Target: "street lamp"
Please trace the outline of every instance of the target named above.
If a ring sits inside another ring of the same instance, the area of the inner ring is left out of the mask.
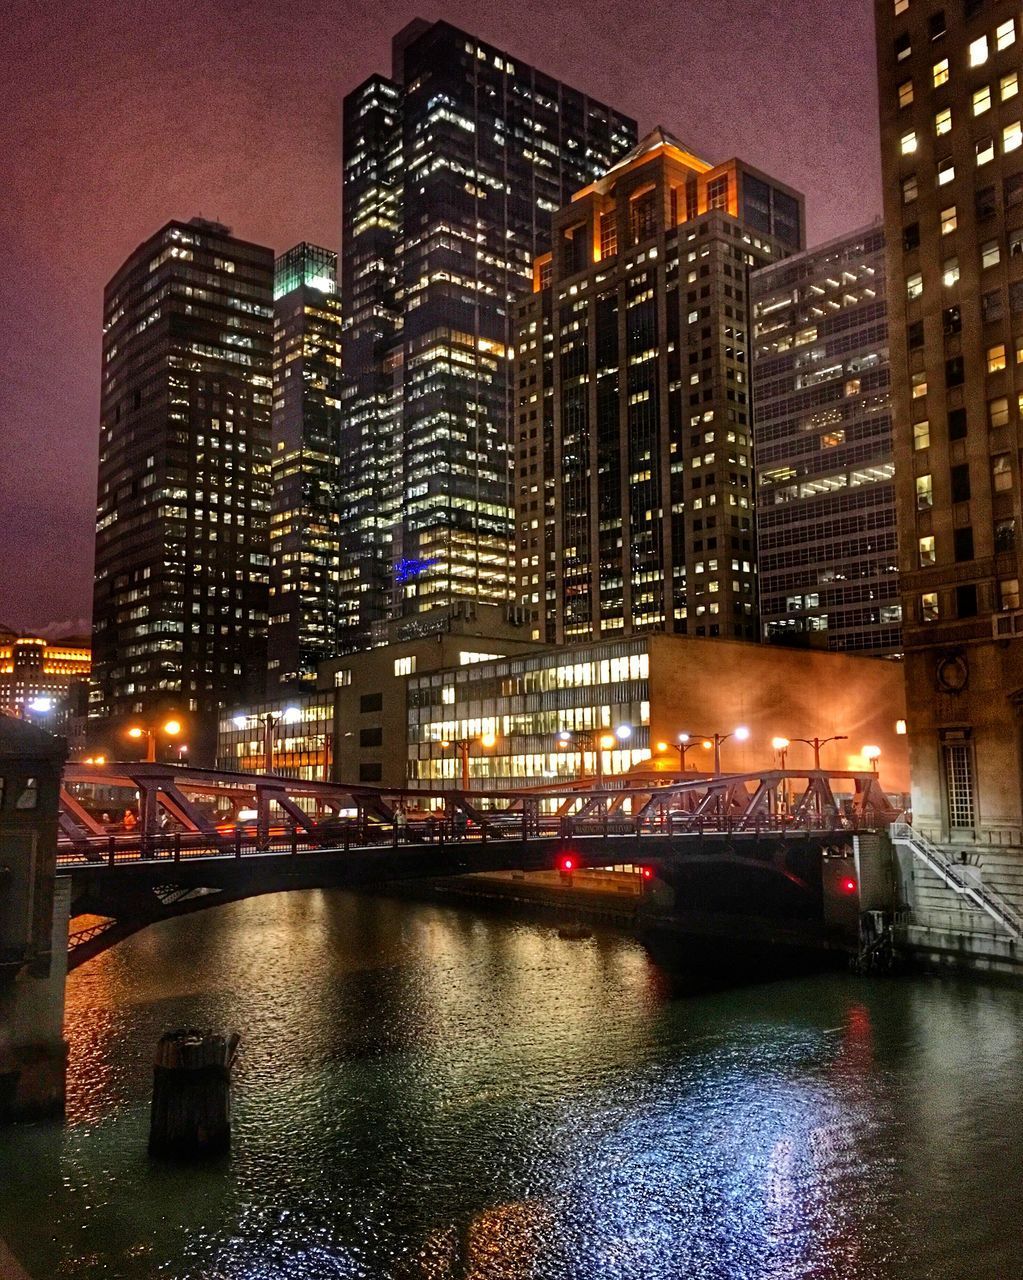
[[[745,726],[738,726],[733,731],[724,734],[718,733],[707,735],[694,735],[703,739],[703,746],[707,749],[714,748],[714,774],[718,776],[721,772],[721,745],[730,738],[734,736],[738,741],[747,741],[750,736],[750,730]],[[680,735],[680,742],[684,736],[688,742],[690,734]]]
[[[594,779],[596,788],[601,789],[603,782],[603,752],[612,749],[618,744],[626,741],[632,736],[632,727],[628,724],[620,724],[612,731],[600,732],[593,730],[563,730],[558,733],[558,748],[566,750],[577,740],[584,751],[589,750],[594,753]]]
[[[470,788],[469,762],[471,746],[474,740],[470,738],[462,738],[451,740],[442,740],[440,745],[444,748],[453,747],[459,752],[461,763],[461,779],[462,791],[467,792]],[[497,740],[497,735],[489,731],[480,735],[478,740],[483,747],[489,749],[495,747]]]
[[[279,711],[267,711],[249,714],[240,714],[233,717],[233,723],[237,729],[247,729],[251,719],[263,726],[263,739],[264,773],[270,775],[274,770],[274,730],[279,723],[290,724],[295,723],[301,719],[301,712],[299,708],[291,706]]]
[[[787,751],[791,744],[789,739],[779,736],[772,739],[772,748],[779,753],[780,761],[780,767],[783,772],[786,769]]]
[[[128,736],[134,740],[146,739],[146,761],[151,763],[156,761],[156,750],[158,729],[154,727],[133,726],[128,731]],[[169,737],[176,737],[181,731],[181,725],[179,721],[173,718],[166,721],[160,728]]]
[[[814,770],[820,770],[820,753],[823,746],[833,741],[842,741],[847,740],[847,735],[835,735],[822,739],[818,737],[808,738],[797,738],[790,740],[793,742],[799,742],[811,746],[814,752]]]
[[[876,775],[878,772],[878,761],[882,753],[881,748],[876,745],[864,745],[861,750],[861,755],[871,763],[872,770]]]
[[[696,746],[688,733],[678,733],[676,743],[658,742],[658,751],[665,752],[672,747],[679,752],[680,762],[680,772],[684,774],[686,767],[686,755],[689,749]]]

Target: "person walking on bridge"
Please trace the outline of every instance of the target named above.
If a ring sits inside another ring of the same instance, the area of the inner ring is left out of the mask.
[[[394,808],[394,821],[395,843],[403,843],[407,840],[408,822],[407,814],[400,803]]]

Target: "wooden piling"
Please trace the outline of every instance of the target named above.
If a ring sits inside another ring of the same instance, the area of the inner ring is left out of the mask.
[[[225,1153],[230,1147],[230,1110],[231,1072],[240,1040],[237,1032],[227,1036],[197,1029],[184,1029],[165,1033],[158,1043],[155,1054],[149,1149],[151,1155],[180,1158],[207,1158]]]

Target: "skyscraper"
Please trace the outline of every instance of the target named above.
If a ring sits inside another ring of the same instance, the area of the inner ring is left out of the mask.
[[[274,285],[274,334],[271,478],[268,694],[289,687],[315,687],[318,663],[336,652],[340,571],[340,433],[341,309],[337,294],[336,253],[303,242],[276,259]]]
[[[557,643],[658,631],[749,639],[756,635],[751,418],[749,398],[749,271],[803,247],[803,208],[800,194],[735,159],[712,167],[662,129],[655,129],[603,176],[575,195],[555,216],[553,253],[536,261],[534,289],[516,308],[516,498],[518,595],[537,616],[539,637]]]
[[[753,385],[759,591],[762,637],[769,642],[808,643],[831,649],[891,656],[902,649],[898,587],[883,227],[876,223],[753,273],[751,279],[754,325]]]
[[[228,228],[200,219],[169,223],[132,253],[105,289],[90,720],[103,723],[175,712],[184,722],[193,759],[213,758],[218,702],[238,700],[264,680],[266,649],[268,469],[271,403],[271,321],[273,256],[271,250],[233,238]]]
[[[550,245],[550,217],[575,190],[599,174],[636,140],[635,122],[447,23],[416,20],[394,39],[392,78],[374,76],[345,99],[342,294],[345,317],[345,546],[342,609],[352,644],[365,643],[376,620],[431,609],[464,597],[501,604],[513,596],[510,476],[510,302],[529,288],[533,257]]]
[[[931,0],[876,0],[879,93],[889,285],[894,432],[914,823],[936,840],[984,848],[985,878],[1011,865],[1002,884],[1016,896],[1023,845],[1023,644],[1020,451],[1023,444],[1023,97],[1020,93],[1021,21],[1019,7],[1007,0],[968,0],[950,7]]]

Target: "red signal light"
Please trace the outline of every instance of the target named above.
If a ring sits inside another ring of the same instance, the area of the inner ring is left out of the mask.
[[[569,855],[565,855],[559,861],[559,868],[564,873],[570,872],[575,869],[576,864],[574,858]]]
[[[647,879],[651,879],[653,876],[653,870],[649,867],[645,866],[641,868],[641,874],[642,878]]]
[[[857,889],[857,882],[852,877],[846,877],[841,880],[840,885],[842,891],[847,894],[855,893]]]

